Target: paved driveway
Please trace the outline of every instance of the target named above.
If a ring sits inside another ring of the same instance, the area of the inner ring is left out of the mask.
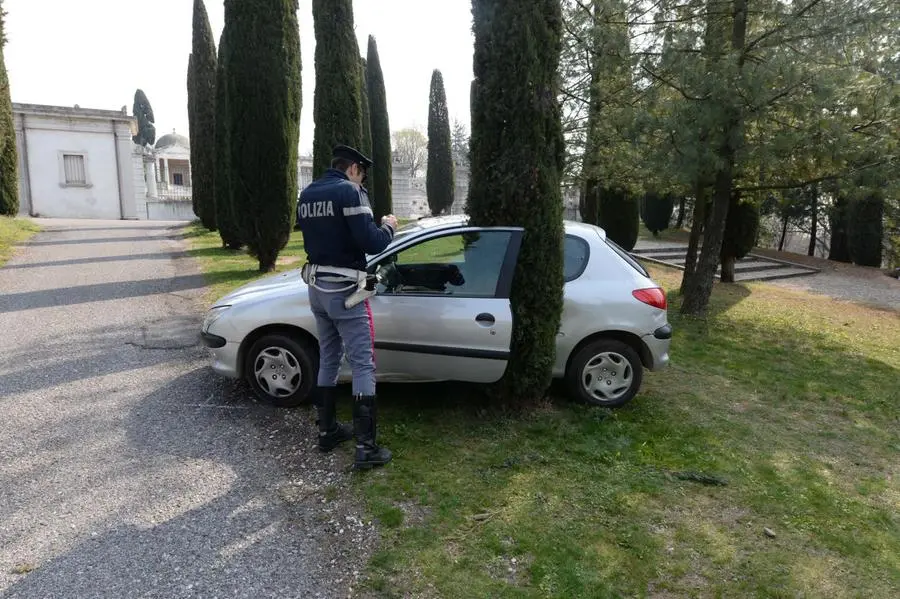
[[[46,232],[37,235],[0,273],[0,597],[344,597],[364,557],[355,548],[371,546],[372,532],[345,497],[347,455],[319,456],[314,450],[311,411],[279,411],[249,400],[243,386],[225,383],[207,371],[204,349],[197,342],[203,280],[183,250],[176,223],[41,220]]]

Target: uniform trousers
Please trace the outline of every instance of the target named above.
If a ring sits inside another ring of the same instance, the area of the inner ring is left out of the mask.
[[[310,285],[308,289],[310,306],[315,317],[319,339],[320,361],[317,383],[320,387],[336,387],[340,367],[345,351],[352,371],[352,391],[354,396],[375,396],[375,388],[374,323],[369,299],[348,310],[344,306],[344,300],[356,290],[355,286],[348,291],[324,292]],[[315,284],[325,289],[339,289],[347,287],[348,283],[324,282],[318,279]]]

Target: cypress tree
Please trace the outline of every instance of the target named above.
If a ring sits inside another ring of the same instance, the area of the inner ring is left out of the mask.
[[[229,27],[226,80],[229,126],[231,193],[233,207],[241,238],[258,262],[261,273],[273,270],[279,253],[288,242],[293,224],[297,197],[297,160],[301,103],[301,62],[296,0],[229,0],[225,6],[225,17]]]
[[[313,0],[312,7],[316,43],[315,48],[314,132],[313,155],[313,177],[318,178],[330,167],[334,145],[343,144],[359,149],[362,141],[359,52],[354,27],[352,0]]]
[[[368,96],[367,83],[367,72],[366,59],[361,57],[360,93],[361,99],[361,111],[362,115],[361,124],[361,146],[359,149],[362,153],[371,158],[372,154],[372,139],[371,120]]]
[[[194,74],[193,53],[190,53],[187,70],[187,101],[188,123],[188,136],[192,141],[195,133],[196,109],[195,111],[196,98],[193,92],[195,72]],[[191,195],[192,203],[192,210],[195,216],[200,218],[201,212],[199,205],[199,198],[195,192]],[[192,169],[194,164],[193,153],[193,148],[191,148],[191,163]]]
[[[831,235],[828,260],[848,263],[852,262],[850,255],[848,232],[849,214],[849,199],[838,191],[834,204],[830,207],[829,216],[831,228]]]
[[[599,225],[605,230],[608,237],[627,251],[633,249],[637,241],[639,232],[639,207],[637,199],[625,189],[620,187],[602,188],[599,193]]]
[[[138,133],[132,137],[135,144],[142,146],[154,146],[156,139],[155,119],[152,107],[144,91],[138,88],[135,93],[133,107],[133,113],[138,123]]]
[[[647,228],[654,236],[658,236],[658,233],[668,228],[674,208],[675,197],[672,193],[662,194],[655,191],[650,191],[643,196],[641,204],[641,219]]]
[[[192,197],[194,212],[200,219],[203,226],[212,231],[216,230],[216,215],[214,181],[215,155],[215,115],[217,58],[215,44],[206,9],[203,0],[194,0],[192,47],[192,52],[189,60],[188,95],[189,133],[191,141],[191,159]]]
[[[472,88],[471,175],[467,210],[474,225],[516,225],[526,229],[514,276],[510,302],[514,319],[509,366],[497,390],[504,398],[527,402],[541,397],[550,385],[555,355],[555,345],[563,303],[563,237],[561,181],[565,157],[559,98],[558,66],[561,47],[562,14],[559,0],[472,0],[475,39],[474,80]]]
[[[229,26],[226,22],[221,35],[219,47],[219,57],[217,65],[216,80],[214,154],[214,184],[216,220],[223,248],[239,250],[243,245],[240,239],[240,232],[236,224],[232,204],[230,158],[228,98],[226,62]]]
[[[884,199],[881,193],[875,192],[853,200],[849,208],[849,225],[848,244],[850,256],[854,263],[861,266],[880,267],[882,263],[882,243],[884,235],[883,219],[884,215]]]
[[[391,135],[388,114],[385,85],[375,38],[371,34],[368,38],[367,55],[367,74],[366,78],[370,115],[372,142],[372,158],[374,165],[369,174],[370,181],[368,187],[376,223],[383,216],[393,212],[392,201],[392,169],[393,155],[391,145]]]
[[[5,18],[6,14],[3,10],[2,0],[0,0],[0,215],[17,216],[19,209],[18,176],[18,156],[15,135],[10,89],[3,48],[6,44],[5,25]]]
[[[445,89],[441,72],[435,68],[432,75],[430,91],[428,126],[428,157],[426,177],[426,185],[427,199],[432,215],[437,215],[450,208],[453,202],[455,192],[454,169],[449,117]]]

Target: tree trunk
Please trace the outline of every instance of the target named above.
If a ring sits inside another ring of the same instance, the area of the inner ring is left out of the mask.
[[[731,255],[722,256],[721,263],[720,281],[724,283],[734,283],[736,258]]]
[[[692,218],[693,219],[687,252],[685,258],[685,269],[681,286],[681,292],[684,293],[685,289],[685,282],[690,275],[694,272],[696,264],[699,243],[703,230],[703,226],[706,219],[706,206],[707,202],[705,186],[699,179],[695,186],[695,197],[694,208]]]
[[[679,212],[676,224],[676,229],[680,230],[683,226],[684,220],[684,215],[686,207],[686,196],[681,194],[679,205]]]
[[[735,149],[731,143],[726,142],[719,153],[723,159],[723,164],[716,174],[712,211],[703,235],[704,239],[696,269],[690,276],[686,276],[683,283],[684,299],[680,313],[687,315],[701,316],[706,313],[718,266],[732,189]],[[729,119],[729,129],[735,125],[735,116]]]
[[[787,230],[789,218],[785,215],[782,219],[782,230],[778,247],[778,251],[783,251]]]
[[[735,99],[727,98],[725,106],[725,117],[722,123],[722,142],[718,151],[720,162],[716,170],[712,213],[704,231],[704,240],[697,267],[690,276],[686,276],[683,283],[684,297],[680,312],[685,315],[703,316],[707,310],[719,261],[730,200],[731,202],[736,154],[742,138],[743,117]],[[731,46],[733,51],[742,52],[744,48],[747,24],[747,0],[733,0],[733,22]],[[738,69],[743,67],[743,59],[738,59]]]
[[[810,191],[812,195],[811,202],[811,224],[810,239],[808,249],[808,256],[814,256],[816,247],[817,237],[819,194],[817,185],[812,185]]]

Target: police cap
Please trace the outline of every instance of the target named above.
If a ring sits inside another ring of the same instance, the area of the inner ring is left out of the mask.
[[[333,158],[339,158],[347,160],[353,163],[359,163],[365,168],[370,168],[373,164],[372,160],[354,148],[344,145],[336,145],[333,150]]]

